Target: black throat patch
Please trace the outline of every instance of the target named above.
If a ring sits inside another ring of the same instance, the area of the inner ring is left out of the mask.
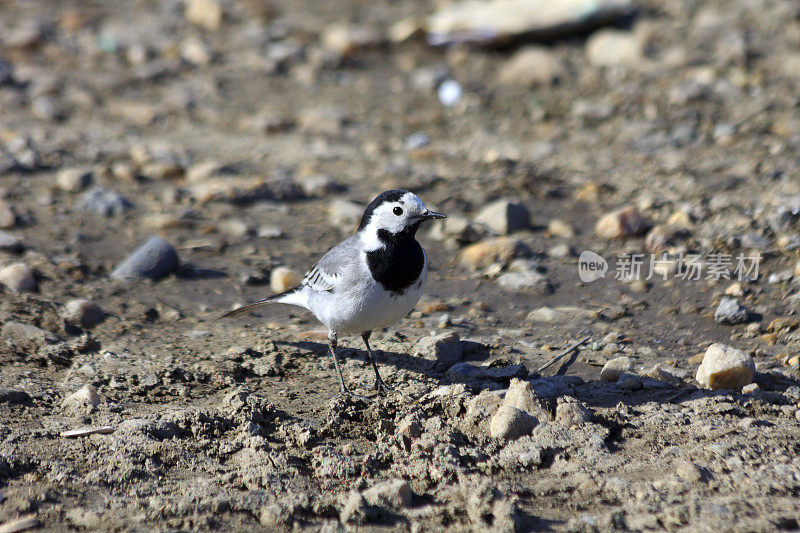
[[[420,224],[419,222],[398,233],[394,234],[382,229],[377,232],[379,240],[386,246],[366,253],[368,266],[374,279],[380,283],[383,288],[394,293],[401,294],[418,280],[424,266],[425,258],[422,246],[415,240],[415,234]]]

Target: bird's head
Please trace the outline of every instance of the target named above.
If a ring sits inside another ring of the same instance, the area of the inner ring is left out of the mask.
[[[381,231],[392,235],[407,234],[413,237],[421,224],[426,220],[446,218],[446,215],[430,211],[418,196],[406,190],[389,190],[378,195],[366,208],[357,231],[377,236]]]

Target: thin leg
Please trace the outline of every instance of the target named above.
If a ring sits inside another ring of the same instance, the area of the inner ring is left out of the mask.
[[[329,333],[329,343],[330,351],[333,357],[339,383],[340,387],[340,393],[344,395],[358,398],[368,400],[368,398],[358,395],[350,391],[345,385],[338,357],[336,354],[337,341],[337,337],[335,333]]]
[[[384,391],[394,391],[394,389],[386,384],[382,379],[379,373],[375,358],[368,341],[371,335],[371,330],[366,332],[362,333],[362,338],[366,346],[369,360],[372,365],[375,375],[375,380],[374,389],[379,392]]]

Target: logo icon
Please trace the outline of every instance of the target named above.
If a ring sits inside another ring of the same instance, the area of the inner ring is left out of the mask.
[[[604,277],[608,269],[608,263],[602,256],[592,251],[586,250],[581,253],[578,260],[578,276],[582,282],[588,283]]]

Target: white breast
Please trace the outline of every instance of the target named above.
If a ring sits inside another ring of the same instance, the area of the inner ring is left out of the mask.
[[[428,272],[426,256],[423,269],[417,281],[400,294],[385,290],[379,283],[373,280],[366,265],[366,259],[363,260],[364,267],[359,276],[358,281],[347,287],[336,291],[315,294],[310,302],[309,307],[318,319],[330,330],[337,333],[361,333],[386,327],[400,320],[412,310],[419,300],[424,290]]]

